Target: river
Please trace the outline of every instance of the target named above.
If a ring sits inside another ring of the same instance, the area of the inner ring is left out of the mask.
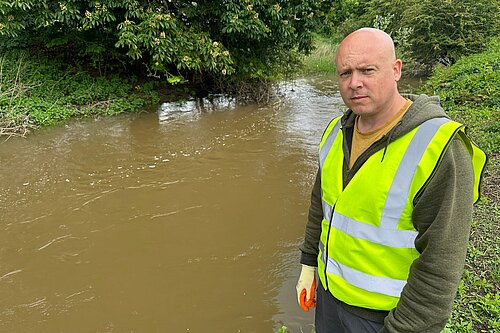
[[[165,107],[159,112],[147,112],[97,119],[75,120],[60,126],[37,130],[26,138],[11,138],[0,143],[0,332],[202,332],[207,333],[244,332],[273,333],[284,324],[290,332],[312,332],[313,312],[303,313],[296,303],[295,286],[300,270],[298,247],[303,237],[311,188],[316,170],[318,141],[328,121],[341,112],[343,107],[333,76],[304,78],[282,86],[282,99],[267,107],[237,106],[230,100],[220,98],[210,102]]]

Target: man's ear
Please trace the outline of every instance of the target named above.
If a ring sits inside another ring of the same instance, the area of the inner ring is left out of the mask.
[[[402,60],[397,58],[393,65],[393,68],[394,78],[396,82],[401,78],[402,72]]]

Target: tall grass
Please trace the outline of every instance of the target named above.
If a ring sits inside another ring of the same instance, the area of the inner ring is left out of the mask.
[[[26,116],[19,112],[18,108],[17,101],[24,96],[29,89],[29,87],[21,81],[21,74],[23,70],[23,61],[22,56],[18,58],[17,62],[13,62],[4,55],[0,59],[0,135],[7,136],[23,136],[27,134],[30,126]]]
[[[316,36],[314,42],[314,49],[309,55],[304,58],[302,74],[306,75],[313,74],[329,74],[334,73],[336,69],[335,64],[335,52],[338,45],[335,38],[331,38],[320,36]]]

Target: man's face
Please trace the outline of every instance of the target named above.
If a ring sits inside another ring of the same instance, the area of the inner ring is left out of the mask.
[[[374,116],[389,109],[397,92],[397,82],[401,75],[401,69],[402,65],[400,60],[395,60],[392,53],[385,47],[375,39],[371,38],[369,34],[362,34],[351,38],[347,38],[338,49],[336,59],[337,73],[339,80],[339,86],[340,92],[345,104],[357,114],[361,116]]]

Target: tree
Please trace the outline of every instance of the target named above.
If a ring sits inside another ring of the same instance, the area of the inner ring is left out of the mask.
[[[212,78],[234,76],[243,78],[256,77],[266,78],[279,72],[279,67],[293,62],[298,53],[306,53],[312,49],[312,30],[330,6],[330,1],[312,0],[224,0],[218,1],[160,0],[0,0],[0,31],[3,41],[31,46],[57,49],[65,54],[87,56],[100,65],[105,60],[107,65],[124,62],[129,66],[144,66],[151,75],[169,78],[195,79],[204,75]]]
[[[500,0],[341,0],[336,0],[336,6],[340,11],[338,18],[345,18],[344,22],[339,22],[340,31],[345,34],[364,26],[373,26],[382,28],[395,39],[397,49],[403,47],[406,56],[422,64],[433,66],[438,63],[445,64],[451,64],[457,61],[460,57],[483,51],[491,38],[498,35],[500,28],[499,10],[500,6]]]
[[[424,63],[441,63],[446,65],[455,63],[460,57],[465,56],[483,51],[492,37],[497,36],[500,29],[500,21],[499,12],[500,4],[499,0],[412,0],[411,6],[405,11],[401,22],[408,26],[413,27],[412,42],[412,51],[415,58]]]

